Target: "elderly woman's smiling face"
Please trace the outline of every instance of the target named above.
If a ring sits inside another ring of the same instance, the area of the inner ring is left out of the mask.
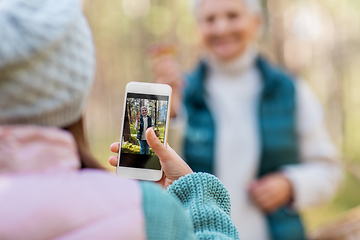
[[[203,43],[206,49],[212,53],[219,61],[229,61],[241,55],[248,44],[255,40],[260,24],[260,16],[257,14],[250,11],[244,2],[240,0],[203,0],[197,11],[199,28]]]
[[[148,109],[146,108],[142,108],[141,110],[141,114],[144,116],[146,116],[148,112]]]

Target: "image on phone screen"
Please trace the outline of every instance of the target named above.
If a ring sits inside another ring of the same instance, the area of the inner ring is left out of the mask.
[[[150,147],[147,142],[145,133],[148,128],[153,128],[156,135],[163,144],[166,136],[166,122],[169,97],[167,96],[145,94],[133,93],[127,93],[125,109],[124,123],[119,166],[150,169],[160,170],[161,168],[158,158],[155,153]]]

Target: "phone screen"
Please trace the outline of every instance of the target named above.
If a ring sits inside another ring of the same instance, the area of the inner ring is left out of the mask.
[[[121,146],[119,166],[137,168],[160,170],[161,168],[159,160],[157,156],[147,143],[145,132],[147,128],[152,127],[160,141],[164,144],[166,133],[167,115],[169,100],[169,96],[154,95],[134,93],[129,93],[128,91],[126,98],[126,106],[124,120],[122,140]]]

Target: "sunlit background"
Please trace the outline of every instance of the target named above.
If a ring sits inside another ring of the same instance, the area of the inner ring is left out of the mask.
[[[333,202],[322,206],[305,211],[305,220],[308,230],[314,230],[360,204],[360,37],[360,0],[269,0],[263,2],[265,20],[263,32],[259,44],[264,54],[278,64],[284,66],[290,71],[303,77],[310,83],[325,107],[328,127],[333,139],[345,157],[343,161],[347,170],[345,182]],[[110,154],[109,147],[112,142],[118,141],[125,86],[128,81],[152,81],[147,49],[155,43],[173,44],[176,48],[175,56],[185,71],[189,71],[194,65],[201,51],[193,14],[188,0],[86,0],[84,4],[85,11],[92,29],[97,50],[97,64],[96,81],[86,114],[88,132],[91,148],[95,156],[105,165]]]

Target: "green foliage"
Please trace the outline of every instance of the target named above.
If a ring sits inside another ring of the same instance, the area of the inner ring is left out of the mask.
[[[160,126],[158,127],[161,138],[162,137],[166,136],[165,135],[165,125]]]
[[[164,135],[165,131],[165,125],[163,124],[159,124],[159,127],[155,127],[154,130],[154,131],[158,132],[159,136],[158,134],[158,137],[161,142],[161,143],[165,143],[164,142],[165,133]]]
[[[138,141],[136,137],[132,136],[130,136],[129,144],[130,143],[134,145],[137,145],[138,143]]]
[[[129,142],[125,142],[122,146],[121,148],[121,152],[123,153],[127,153],[140,154],[140,146],[133,144]]]
[[[121,152],[124,153],[140,154],[140,146],[136,144],[133,144],[129,142],[125,142],[122,146],[121,148]],[[150,152],[149,150],[150,155],[154,155],[155,153],[150,147]]]
[[[134,125],[130,125],[130,132],[133,136],[134,133],[136,135],[137,134],[137,130],[136,130]]]
[[[340,189],[340,190],[337,194],[336,198],[334,200],[334,204],[340,206],[345,210],[348,210],[355,207],[359,205],[360,193],[360,191],[354,191],[354,189],[360,189],[360,184],[359,179],[355,177],[352,173],[348,172],[346,172],[344,182]]]

